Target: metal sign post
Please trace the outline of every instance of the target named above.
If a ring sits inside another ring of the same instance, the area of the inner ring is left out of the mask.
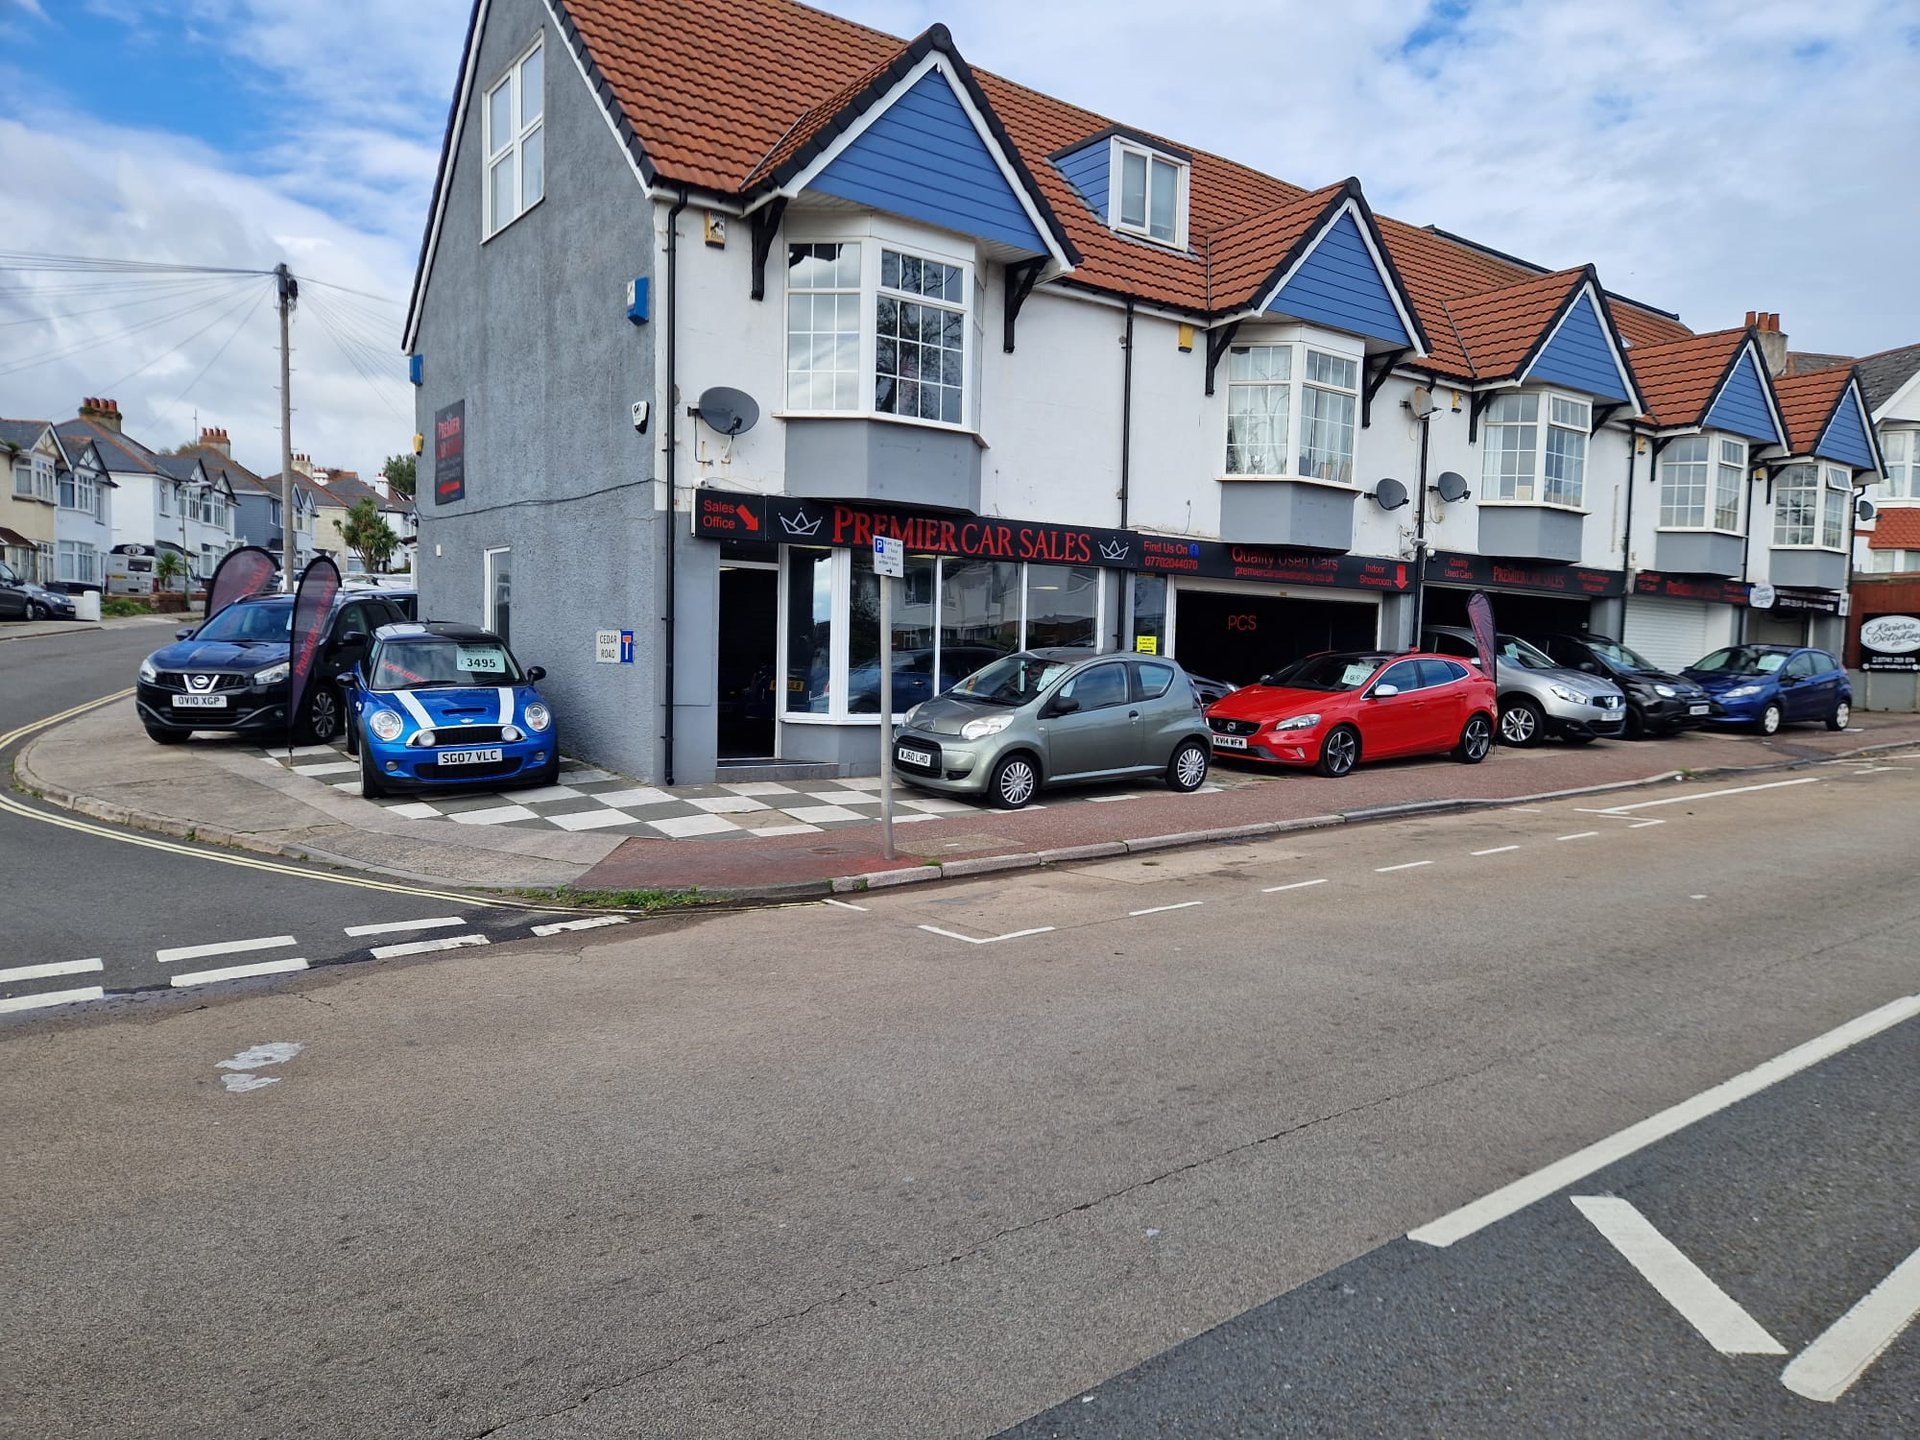
[[[900,539],[883,536],[874,536],[873,563],[879,589],[881,762],[880,768],[884,858],[890,861],[896,858],[893,829],[893,765],[891,607],[892,581],[904,576],[904,545]]]

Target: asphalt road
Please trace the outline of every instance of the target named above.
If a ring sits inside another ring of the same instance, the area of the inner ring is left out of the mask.
[[[1788,1391],[1781,1372],[1915,1247],[1914,1020],[1880,1032],[1441,1248],[1404,1238],[1510,1183],[1920,989],[1920,911],[1910,864],[1920,838],[1920,762],[1903,761],[1349,830],[859,896],[853,903],[691,917],[289,977],[270,991],[25,1020],[1,1037],[0,1434],[201,1436],[986,1435],[1067,1404],[1078,1434],[1912,1434],[1914,1333],[1907,1333],[1830,1402]],[[1721,1356],[1603,1237],[1572,1197],[1627,1200],[1781,1346],[1781,1354]]]
[[[48,818],[32,818],[0,807],[0,874],[6,895],[5,924],[0,926],[0,1024],[46,1000],[73,995],[81,1003],[113,1005],[115,992],[176,988],[175,979],[298,961],[313,966],[367,958],[373,948],[478,934],[491,940],[525,935],[529,927],[555,917],[468,900],[462,903],[406,893],[404,887],[369,884],[288,862],[262,860],[83,821],[10,790],[13,748],[0,743],[0,767],[7,799]],[[12,638],[0,644],[0,736],[131,685],[139,660],[171,636],[163,624]],[[360,935],[346,931],[424,919],[462,923]]]

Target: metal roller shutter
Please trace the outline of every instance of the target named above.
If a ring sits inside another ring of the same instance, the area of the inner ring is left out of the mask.
[[[1715,640],[1715,633],[1727,629],[1724,623],[1714,626],[1713,607],[1706,602],[1630,597],[1626,603],[1623,641],[1655,665],[1676,671],[1714,650],[1725,639]]]

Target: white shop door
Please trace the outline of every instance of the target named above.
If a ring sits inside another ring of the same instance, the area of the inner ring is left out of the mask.
[[[1624,640],[1627,645],[1658,667],[1676,672],[1704,656],[1720,644],[1713,638],[1717,627],[1712,626],[1712,607],[1707,602],[1629,597],[1626,603]]]

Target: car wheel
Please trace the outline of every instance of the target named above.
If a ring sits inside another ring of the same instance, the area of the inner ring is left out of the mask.
[[[1456,759],[1465,764],[1476,764],[1483,760],[1490,751],[1492,740],[1492,725],[1486,714],[1476,713],[1467,720],[1454,753]]]
[[[1524,698],[1515,698],[1502,705],[1499,719],[1500,737],[1503,743],[1517,747],[1527,747],[1538,743],[1541,737],[1543,715],[1534,703]]]
[[[1636,741],[1650,738],[1650,732],[1647,727],[1641,710],[1634,706],[1629,706],[1626,716],[1624,734],[1627,739]]]
[[[148,724],[143,726],[149,738],[158,744],[169,745],[183,743],[188,737],[189,732],[160,727]]]
[[[330,683],[322,681],[309,698],[306,708],[305,729],[310,743],[329,744],[341,731],[342,706],[337,688]]]
[[[39,602],[30,600],[27,604],[25,618],[29,621],[40,621],[48,618],[49,612],[46,607]]]
[[[1764,737],[1776,734],[1780,728],[1783,716],[1781,708],[1777,703],[1770,703],[1763,710],[1755,723],[1755,730]]]
[[[1179,746],[1170,760],[1166,776],[1169,787],[1181,793],[1190,793],[1199,789],[1206,779],[1210,756],[1210,748],[1198,741],[1189,739]]]
[[[1350,773],[1357,763],[1360,751],[1360,735],[1351,726],[1341,725],[1330,731],[1323,741],[1320,756],[1316,766],[1319,773],[1330,778],[1340,778]]]
[[[1836,707],[1833,713],[1826,721],[1827,728],[1833,731],[1843,731],[1848,728],[1850,721],[1850,703],[1842,700]]]
[[[1003,758],[995,767],[990,780],[989,792],[993,803],[1000,808],[1017,809],[1029,804],[1039,789],[1039,772],[1037,764],[1031,756],[1023,753],[1016,753]]]
[[[374,799],[382,797],[387,792],[379,779],[370,750],[363,746],[360,752],[360,791],[363,798]]]
[[[345,725],[343,740],[345,752],[349,757],[354,757],[359,754],[361,746],[358,723],[350,720]]]

